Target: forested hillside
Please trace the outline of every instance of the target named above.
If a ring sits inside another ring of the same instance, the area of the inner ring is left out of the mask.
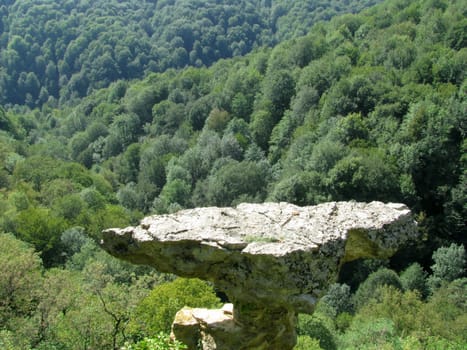
[[[187,0],[168,1],[108,0],[62,0],[58,1],[40,0],[9,0],[0,4],[0,67],[0,103],[39,106],[48,101],[55,103],[68,103],[116,80],[140,78],[149,72],[159,72],[171,67],[198,66],[209,65],[221,58],[243,55],[260,46],[272,46],[281,40],[305,34],[312,24],[320,20],[326,20],[339,13],[355,12],[380,1],[376,0],[331,1],[313,0],[292,1],[244,0],[239,1]]]
[[[87,80],[79,76],[86,65],[90,71],[99,67],[99,59],[107,56],[96,41],[96,56],[80,54],[79,64],[67,72],[68,82],[57,87],[55,96],[64,100],[61,108],[52,100],[33,110],[23,106],[7,106],[7,101],[22,104],[26,95],[13,102],[2,93],[4,108],[0,108],[0,225],[2,250],[0,256],[0,346],[9,349],[113,349],[167,331],[175,310],[200,298],[207,307],[219,303],[209,286],[196,282],[166,282],[173,278],[116,262],[97,248],[101,229],[129,225],[148,213],[162,213],[195,206],[230,206],[241,202],[286,201],[305,206],[333,200],[394,201],[409,204],[417,219],[423,237],[388,262],[359,261],[345,266],[339,280],[323,298],[313,316],[300,315],[298,349],[464,349],[467,343],[466,275],[467,161],[467,69],[467,8],[462,0],[389,0],[357,14],[346,14],[312,26],[305,36],[295,36],[305,29],[303,21],[291,14],[306,2],[284,2],[284,14],[273,36],[259,36],[248,45],[249,55],[214,61],[223,56],[196,56],[207,66],[163,70],[173,63],[153,69],[140,65],[144,79],[130,81],[118,74],[110,78]],[[97,89],[72,105],[65,102],[74,95],[72,81],[90,83],[77,97]],[[84,1],[73,2],[56,10],[77,14]],[[0,85],[12,75],[2,61]],[[1,10],[19,9],[22,1],[9,2]],[[266,1],[254,8],[276,8],[278,4]],[[240,11],[240,23],[248,23],[247,11]],[[177,292],[185,285],[188,301]],[[116,43],[127,49],[125,36]],[[232,40],[229,56],[245,52],[235,52]],[[126,34],[144,37],[137,29]],[[291,37],[272,48],[266,45]],[[2,50],[2,60],[14,51]],[[38,88],[48,82],[38,77]],[[141,343],[127,349],[145,349]],[[143,6],[163,6],[146,1]],[[121,48],[109,46],[117,54]],[[174,1],[171,6],[188,2]],[[159,57],[153,52],[146,57]]]

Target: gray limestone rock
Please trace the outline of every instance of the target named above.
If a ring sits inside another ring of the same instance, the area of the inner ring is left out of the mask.
[[[241,345],[231,341],[235,349],[291,349],[295,343],[295,315],[299,312],[312,312],[316,300],[325,292],[329,284],[333,283],[343,263],[361,258],[386,258],[392,256],[402,245],[416,237],[416,224],[408,208],[402,204],[342,202],[332,202],[315,206],[301,207],[286,203],[241,204],[235,208],[221,208],[213,207],[184,210],[173,214],[153,216],[144,218],[139,226],[104,230],[102,246],[113,255],[134,263],[151,265],[160,271],[173,273],[185,277],[196,277],[210,281],[227,294],[234,305],[233,319],[241,331],[235,329],[234,334],[241,334]],[[204,349],[216,349],[216,347],[206,345]],[[220,349],[231,349],[225,344]],[[226,341],[219,339],[219,344]]]

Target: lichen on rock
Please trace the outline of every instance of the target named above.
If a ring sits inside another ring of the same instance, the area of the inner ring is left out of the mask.
[[[308,207],[300,207],[286,203],[242,204],[234,208],[200,208],[184,210],[174,214],[150,216],[142,220],[139,226],[120,229],[108,229],[103,232],[103,247],[113,255],[135,263],[151,265],[160,271],[173,273],[185,277],[196,277],[213,282],[219,290],[224,291],[235,306],[232,320],[236,325],[233,332],[242,336],[234,342],[232,334],[229,338],[234,347],[228,347],[225,342],[208,331],[209,327],[205,325],[202,334],[209,334],[210,343],[224,343],[217,349],[292,349],[295,341],[295,321],[297,312],[312,312],[315,302],[335,279],[343,263],[361,258],[388,258],[400,247],[416,236],[416,225],[408,208],[401,204],[342,202],[332,202]],[[206,344],[205,349],[217,348]]]

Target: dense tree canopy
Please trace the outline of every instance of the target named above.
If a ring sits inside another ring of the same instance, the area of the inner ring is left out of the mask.
[[[26,104],[32,107],[59,100],[63,105],[120,79],[140,78],[148,72],[161,72],[171,67],[200,66],[209,65],[222,58],[243,55],[260,46],[271,46],[283,40],[305,34],[312,24],[320,20],[327,20],[338,13],[355,12],[380,1],[375,0],[333,1],[304,0],[299,2],[252,0],[230,1],[199,0],[195,1],[181,0],[174,1],[100,0],[92,1],[82,0],[40,1],[19,0],[3,2],[0,8],[0,68],[0,104]]]
[[[465,275],[467,150],[466,133],[467,87],[466,8],[461,0],[418,1],[390,0],[359,13],[349,13],[309,27],[317,19],[328,19],[337,12],[356,10],[373,2],[325,2],[291,1],[190,2],[181,1],[63,1],[59,7],[54,1],[4,1],[0,7],[0,233],[0,263],[0,273],[13,284],[0,283],[0,347],[8,349],[113,349],[126,343],[151,342],[152,332],[167,331],[168,318],[143,306],[155,304],[159,291],[177,289],[181,281],[161,287],[174,278],[127,265],[108,257],[95,245],[103,228],[133,225],[145,214],[171,212],[183,208],[273,200],[309,205],[332,200],[391,201],[407,203],[416,216],[423,237],[387,262],[357,261],[344,266],[337,282],[321,300],[316,316],[302,317],[299,346],[317,348],[459,349],[465,347]],[[202,299],[215,300],[209,287],[193,285]],[[145,320],[156,320],[149,331],[140,325]]]
[[[271,49],[263,48],[245,57],[219,61],[208,68],[189,68],[149,74],[144,80],[131,82],[121,80],[84,98],[77,106],[55,109],[49,104],[31,111],[24,107],[1,109],[2,140],[1,157],[5,165],[0,174],[0,181],[7,190],[4,201],[9,215],[2,220],[4,228],[35,244],[44,255],[50,249],[52,256],[62,228],[69,224],[84,226],[94,236],[110,217],[119,217],[122,223],[149,211],[163,212],[196,205],[230,205],[243,201],[283,200],[305,205],[328,200],[399,201],[408,203],[419,217],[420,226],[427,234],[424,266],[432,249],[445,242],[465,242],[465,74],[467,50],[451,37],[464,20],[460,1],[451,1],[435,7],[401,1],[391,1],[358,14],[348,14],[314,26],[306,36],[284,42]],[[20,37],[9,36],[9,45],[20,51],[28,49]],[[7,10],[32,10],[15,1]],[[81,5],[72,9],[65,6],[59,10],[77,15]],[[443,29],[437,34],[431,31],[435,19]],[[161,11],[165,8],[162,2],[157,4]],[[34,225],[38,234],[29,232]]]

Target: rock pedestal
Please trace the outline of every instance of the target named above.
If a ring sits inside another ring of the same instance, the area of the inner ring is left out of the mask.
[[[173,273],[185,277],[196,277],[213,282],[219,290],[224,291],[234,305],[233,315],[229,316],[223,311],[213,310],[211,315],[205,311],[201,318],[199,309],[193,309],[190,316],[178,317],[187,320],[186,328],[198,329],[204,349],[256,349],[285,350],[293,348],[296,339],[295,328],[297,312],[312,312],[317,299],[325,292],[329,284],[334,282],[341,266],[346,262],[361,258],[387,258],[396,252],[398,248],[416,236],[416,225],[408,208],[401,204],[341,202],[332,202],[315,206],[301,207],[285,203],[242,204],[234,208],[200,208],[185,210],[173,214],[146,217],[139,226],[120,229],[108,229],[103,232],[103,247],[113,255],[134,263],[150,265],[163,272]],[[183,322],[175,321],[173,332],[178,339],[183,338],[181,329]]]
[[[198,349],[196,344],[201,344],[202,350],[211,350],[220,349],[225,350],[254,349],[258,350],[277,349],[291,349],[296,342],[295,335],[296,317],[295,313],[285,309],[270,310],[263,308],[250,310],[243,315],[238,311],[233,312],[233,304],[226,304],[221,310],[202,309],[185,307],[176,314],[172,327],[172,336],[187,345],[189,349]],[[236,311],[243,308],[236,305]],[[247,323],[241,323],[242,317]]]

